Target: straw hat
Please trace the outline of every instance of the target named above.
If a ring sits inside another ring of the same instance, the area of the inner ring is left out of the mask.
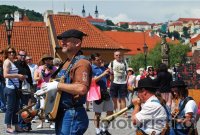
[[[44,54],[40,60],[40,62],[45,60],[43,59],[51,58],[53,61],[53,57],[49,54]]]

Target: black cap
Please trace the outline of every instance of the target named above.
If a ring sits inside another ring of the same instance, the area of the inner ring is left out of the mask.
[[[64,38],[71,38],[72,37],[77,38],[81,40],[82,40],[83,36],[87,36],[87,34],[86,34],[81,31],[75,29],[71,29],[69,30],[68,30],[57,36],[57,39],[62,40]]]
[[[176,81],[171,81],[171,82],[170,84],[171,88],[176,87],[185,87],[183,88],[187,87],[187,86],[183,80],[174,80]]]
[[[146,78],[139,80],[138,85],[139,86],[134,89],[135,91],[139,90],[143,88],[145,88],[150,91],[156,91],[157,89],[157,88],[154,81],[150,78]]]

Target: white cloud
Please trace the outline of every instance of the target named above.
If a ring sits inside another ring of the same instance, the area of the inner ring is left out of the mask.
[[[107,20],[106,19],[112,20],[114,23],[123,22],[129,22],[133,21],[129,18],[131,17],[129,17],[125,14],[121,13],[116,16],[112,17],[103,15],[104,14],[99,15],[99,19],[100,18]]]

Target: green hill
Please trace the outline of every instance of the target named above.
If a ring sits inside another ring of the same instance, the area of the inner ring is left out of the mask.
[[[13,15],[15,11],[18,11],[22,13],[26,13],[26,17],[27,15],[28,17],[31,21],[43,21],[43,17],[42,14],[39,13],[34,11],[35,10],[25,10],[17,7],[17,6],[1,5],[0,6],[0,24],[2,24],[4,22],[5,14],[9,13],[13,13]]]

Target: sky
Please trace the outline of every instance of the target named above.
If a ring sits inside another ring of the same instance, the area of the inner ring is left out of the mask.
[[[94,16],[94,12],[97,4],[99,14],[99,18],[105,19],[109,19],[116,23],[119,22],[123,22],[146,21],[150,23],[157,23],[166,22],[172,20],[176,20],[179,18],[200,18],[200,0],[81,0],[26,0],[0,0],[0,5],[14,5],[24,9],[35,10],[33,11],[39,12],[43,14],[46,10],[54,10],[54,13],[66,11],[68,11],[73,14],[82,16],[82,8],[84,4],[87,17],[90,12],[90,15]]]

